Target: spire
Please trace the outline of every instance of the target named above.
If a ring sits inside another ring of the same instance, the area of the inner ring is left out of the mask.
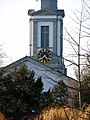
[[[42,11],[44,9],[52,10],[53,11],[57,11],[57,0],[41,0],[41,7]]]

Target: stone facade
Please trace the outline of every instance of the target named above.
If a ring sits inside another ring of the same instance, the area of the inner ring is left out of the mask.
[[[62,10],[60,11],[59,9],[59,12],[55,12],[47,10],[41,10],[37,11],[36,12],[34,11],[31,13],[28,12],[31,17],[30,16],[30,21],[34,22],[33,23],[33,38],[29,41],[33,41],[32,44],[33,42],[32,47],[33,45],[32,49],[33,48],[32,52],[33,50],[32,58],[36,59],[37,61],[37,55],[39,50],[43,48],[40,46],[38,47],[37,43],[39,42],[40,44],[40,38],[39,38],[40,36],[38,32],[39,28],[37,28],[41,26],[37,26],[41,23],[44,23],[41,25],[45,25],[50,23],[49,22],[53,25],[49,27],[51,28],[49,29],[52,29],[52,32],[50,32],[51,36],[50,35],[50,39],[52,35],[51,43],[53,43],[53,45],[48,47],[47,49],[51,50],[53,54],[53,57],[50,63],[49,61],[46,65],[48,65],[53,68],[56,69],[60,70],[58,71],[63,71],[64,74],[66,74],[66,71],[65,66],[63,60],[63,19],[64,15],[62,14],[64,14]],[[59,66],[58,68],[56,67]]]

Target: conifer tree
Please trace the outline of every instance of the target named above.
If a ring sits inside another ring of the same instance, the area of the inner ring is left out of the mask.
[[[11,71],[6,73],[7,72],[1,73],[3,72],[0,72],[1,76],[0,77],[0,111],[5,112],[27,112],[32,113],[32,111],[37,112],[39,108],[40,102],[39,102],[41,98],[43,88],[43,84],[41,78],[39,78],[36,80],[34,79],[35,75],[34,71],[32,71],[28,70],[27,66],[23,64],[21,64],[19,68],[15,68]]]
[[[53,103],[52,101],[52,106],[62,106],[66,104],[67,102],[67,87],[63,81],[61,80],[59,81],[58,82],[54,87],[52,91],[52,97]]]

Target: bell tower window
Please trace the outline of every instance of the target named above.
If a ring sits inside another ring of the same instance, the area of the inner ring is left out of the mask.
[[[49,46],[49,26],[41,26],[41,47],[44,48],[48,48]]]
[[[36,43],[37,47],[37,52],[42,48],[47,48],[52,51],[53,51],[53,22],[38,22],[37,27],[37,32],[36,30],[37,34],[37,45]]]

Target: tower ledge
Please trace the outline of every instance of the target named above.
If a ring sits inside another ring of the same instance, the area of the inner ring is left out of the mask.
[[[59,15],[63,17],[64,19],[65,13],[63,9],[55,11],[47,10],[49,9],[45,10],[47,9],[41,10],[36,11],[32,9],[30,9],[28,10],[28,14],[29,16],[40,15]]]

